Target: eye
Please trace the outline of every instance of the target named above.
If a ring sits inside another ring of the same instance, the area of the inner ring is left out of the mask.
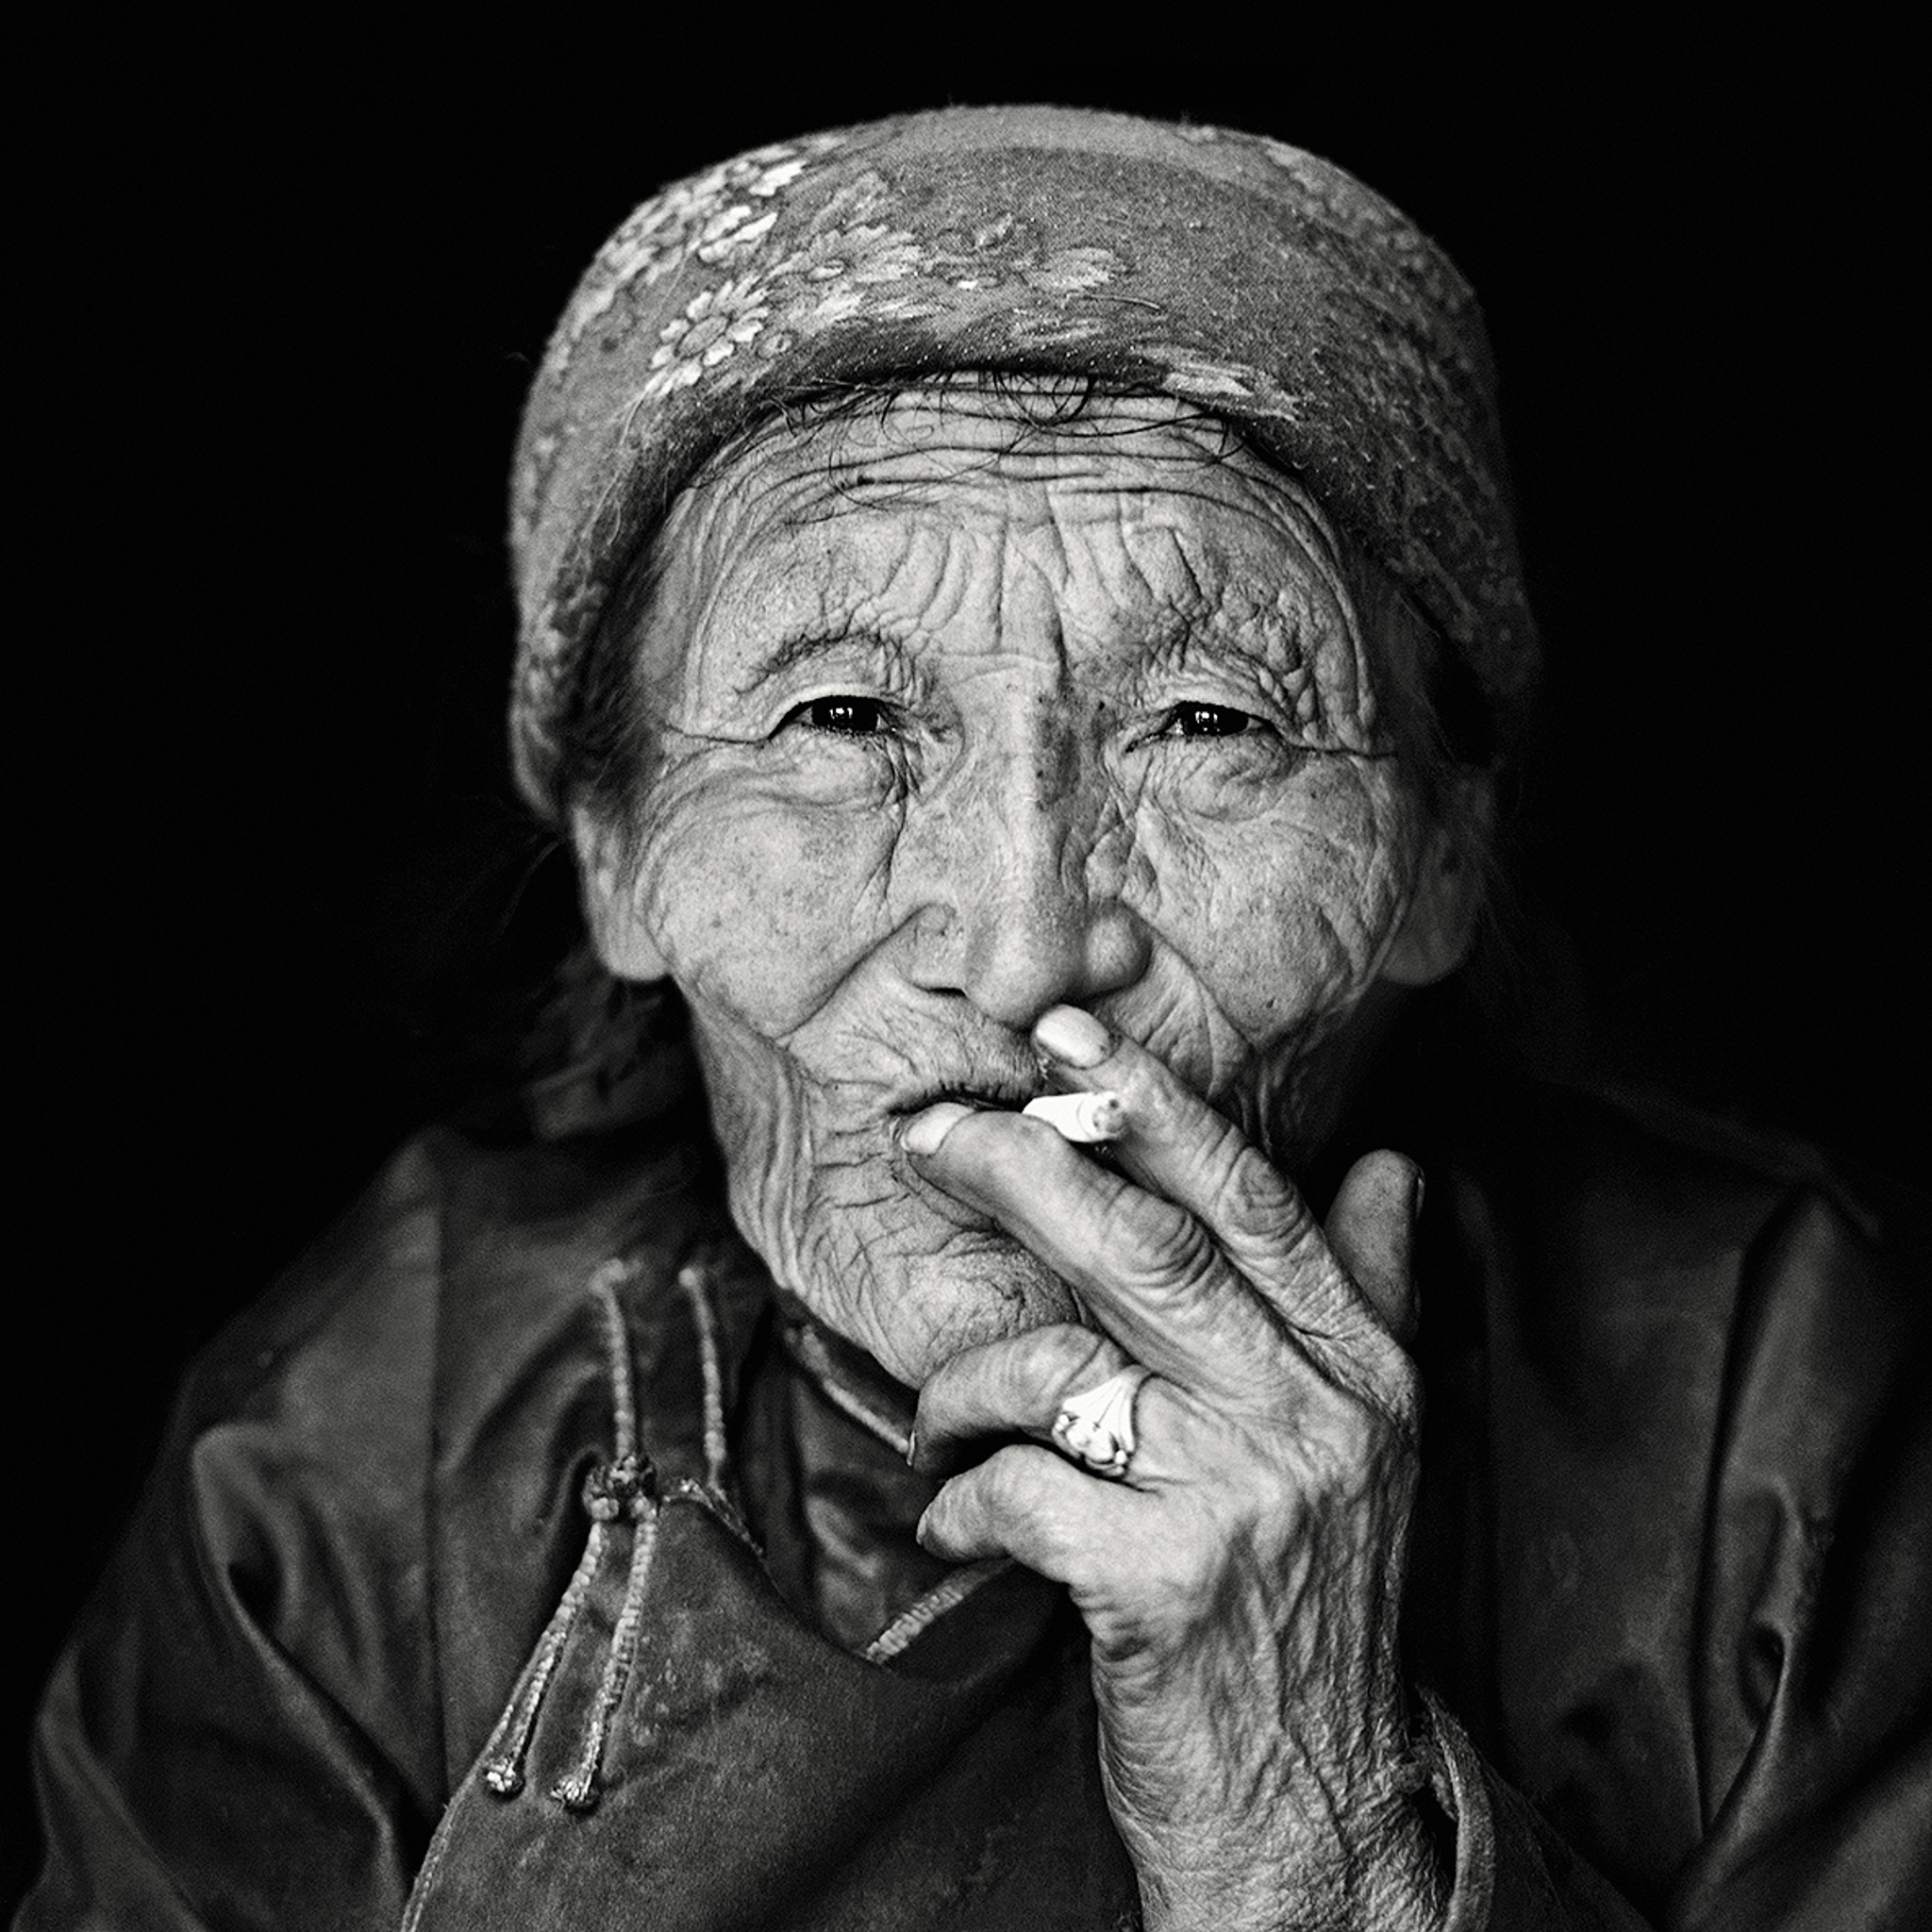
[[[1162,721],[1158,736],[1192,739],[1235,737],[1266,729],[1265,721],[1252,714],[1230,707],[1190,701],[1174,707]]]
[[[880,735],[891,729],[893,721],[890,708],[880,700],[845,694],[836,694],[817,698],[796,708],[784,722],[802,724],[814,730],[848,737],[867,737]]]

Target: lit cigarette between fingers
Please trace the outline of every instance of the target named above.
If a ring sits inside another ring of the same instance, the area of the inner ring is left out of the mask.
[[[1126,1112],[1121,1097],[1113,1091],[1102,1091],[1043,1096],[1026,1103],[1023,1114],[1043,1120],[1066,1141],[1078,1144],[1095,1144],[1118,1139],[1126,1126]]]

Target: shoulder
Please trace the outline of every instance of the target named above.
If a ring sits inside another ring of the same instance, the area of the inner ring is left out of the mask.
[[[180,1389],[146,1508],[246,1579],[292,1650],[329,1648],[329,1632],[306,1626],[348,1607],[330,1580],[352,1576],[385,1598],[385,1621],[405,1631],[429,1615],[428,1581],[451,1509],[490,1512],[481,1490],[513,1483],[525,1506],[529,1485],[565,1480],[577,1439],[600,1427],[608,1373],[603,1336],[587,1300],[591,1277],[616,1254],[635,1257],[625,1309],[641,1353],[651,1353],[650,1331],[677,1317],[669,1291],[680,1257],[722,1220],[690,1135],[616,1133],[498,1148],[449,1128],[432,1128],[403,1143],[338,1221],[200,1356]],[[555,1452],[531,1464],[541,1440]]]
[[[1829,1204],[1849,1224],[1871,1232],[1874,1216],[1826,1156],[1804,1140],[1708,1115],[1659,1092],[1614,1087],[1527,1083],[1514,1095],[1507,1113],[1486,1139],[1482,1185],[1548,1240],[1613,1245],[1633,1261],[1725,1254],[1750,1239],[1781,1201],[1796,1193]]]
[[[1913,1257],[1924,1225],[1904,1191],[1856,1186],[1804,1142],[1738,1128],[1647,1095],[1541,1087],[1527,1091],[1451,1173],[1440,1244],[1437,1362],[1478,1364],[1469,1387],[1506,1545],[1517,1630],[1548,1630],[1541,1655],[1567,1656],[1586,1629],[1618,1628],[1636,1660],[1694,1649],[1733,1580],[1770,1574],[1774,1551],[1826,1548],[1827,1532],[1885,1471],[1915,1467],[1925,1434],[1926,1297]],[[1430,1277],[1423,1280],[1424,1330],[1430,1322]],[[1848,1537],[1833,1560],[1852,1561]]]
[[[358,1797],[397,1777],[418,1814],[431,1817],[500,1701],[583,1541],[575,1487],[608,1434],[608,1364],[587,1289],[599,1264],[621,1251],[638,1257],[625,1306],[641,1354],[667,1321],[675,1254],[708,1229],[716,1213],[690,1137],[615,1135],[504,1149],[441,1128],[405,1142],[332,1227],[202,1354],[181,1387],[162,1451],[127,1535],[79,1624],[62,1670],[79,1701],[45,1733],[70,1757],[96,1757],[113,1776],[142,1780],[209,1734],[270,1740],[282,1757],[335,1765]]]
[[[1524,1478],[1538,1485],[1590,1478],[1595,1494],[1672,1496],[1690,1521],[1731,1474],[1815,1491],[1817,1510],[1835,1508],[1862,1445],[1890,1434],[1922,1371],[1928,1327],[1922,1259],[1930,1218],[1904,1187],[1853,1178],[1797,1139],[1743,1129],[1648,1094],[1537,1086],[1451,1166],[1439,1251],[1452,1251],[1452,1325],[1485,1357],[1490,1398],[1525,1445]]]
[[[1924,1291],[1912,1258],[1924,1225],[1905,1191],[1856,1183],[1801,1141],[1740,1129],[1649,1095],[1531,1088],[1449,1167],[1439,1247],[1448,1332],[1436,1336],[1437,1452],[1474,1465],[1489,1660],[1464,1691],[1499,1762],[1637,1900],[1656,1902],[1694,1855],[1703,1884],[1762,1852],[1767,1820],[1801,1815],[1804,1791],[1855,1788],[1898,1746],[1896,1717],[1925,1692],[1915,1631],[1931,1611]],[[1747,1769],[1760,1796],[1729,1845],[1699,1849]],[[1431,1281],[1423,1279],[1424,1341],[1431,1318]]]
[[[701,1182],[702,1159],[691,1139],[611,1134],[561,1142],[492,1147],[452,1128],[433,1127],[405,1141],[337,1221],[257,1301],[234,1318],[192,1367],[177,1406],[175,1435],[192,1435],[239,1418],[275,1416],[304,1439],[339,1441],[355,1460],[420,1467],[432,1406],[446,1397],[451,1329],[459,1332],[458,1358],[497,1358],[533,1344],[559,1310],[580,1302],[589,1274],[614,1253],[641,1244],[674,1251],[709,1228],[716,1218]]]
[[[616,1135],[504,1149],[439,1128],[405,1142],[337,1223],[205,1351],[185,1380],[134,1540],[175,1572],[190,1551],[205,1582],[181,1581],[196,1596],[211,1589],[369,1730],[392,1729],[441,1701],[432,1672],[445,1634],[450,1525],[508,1548],[540,1514],[527,1581],[502,1606],[519,1641],[575,1530],[572,1458],[600,1438],[608,1366],[586,1291],[599,1264],[625,1250],[642,1257],[627,1312],[647,1331],[683,1250],[713,1216],[689,1141]],[[120,1589],[152,1592],[123,1558]]]
[[[1921,1323],[1924,1303],[1915,1285],[1932,1208],[1901,1184],[1849,1174],[1804,1140],[1716,1118],[1653,1092],[1531,1083],[1517,1091],[1451,1168],[1460,1244],[1479,1261],[1492,1308],[1600,1369],[1650,1336],[1667,1336],[1679,1348],[1701,1336],[1713,1344],[1744,1343],[1760,1305],[1830,1301],[1843,1334],[1898,1335]]]

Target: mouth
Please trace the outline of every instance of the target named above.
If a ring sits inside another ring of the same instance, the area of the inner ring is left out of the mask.
[[[893,1115],[903,1119],[941,1102],[953,1102],[979,1109],[1017,1111],[1047,1090],[1043,1079],[1036,1074],[1030,1078],[997,1076],[983,1079],[937,1081],[921,1087],[913,1095],[889,1108]]]

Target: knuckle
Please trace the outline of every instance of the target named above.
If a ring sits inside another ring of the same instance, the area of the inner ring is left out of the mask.
[[[1311,1463],[1319,1488],[1337,1497],[1354,1498],[1381,1480],[1391,1467],[1413,1453],[1414,1431],[1382,1396],[1335,1391],[1331,1400],[1323,1403],[1303,1419],[1299,1432],[1303,1449]]]
[[[1001,1450],[981,1468],[986,1507],[1004,1541],[1033,1567],[1063,1580],[1076,1565],[1080,1544],[1075,1516],[1056,1478],[1062,1473],[1050,1452],[1025,1444]]]
[[[1332,1405],[1322,1434],[1329,1463],[1337,1474],[1352,1485],[1355,1477],[1376,1458],[1387,1427],[1382,1418],[1363,1403],[1354,1400],[1343,1400]]]
[[[1185,1111],[1206,1106],[1192,1089],[1184,1084],[1157,1054],[1122,1035],[1108,1077],[1128,1103],[1135,1119],[1154,1124],[1163,1131],[1170,1129]]]
[[[1413,1358],[1392,1341],[1388,1347],[1387,1359],[1381,1366],[1382,1407],[1400,1431],[1409,1437],[1419,1436],[1424,1411],[1424,1387],[1421,1370]]]
[[[1095,1331],[1072,1324],[1058,1324],[1029,1331],[1024,1341],[1026,1357],[1023,1371],[1028,1388],[1058,1392],[1086,1386],[1110,1371],[1115,1351],[1105,1337]]]
[[[1313,1250],[1319,1250],[1325,1259],[1326,1250],[1320,1224],[1311,1209],[1297,1191],[1277,1183],[1271,1197],[1255,1205],[1254,1220],[1269,1245],[1290,1262],[1300,1262]]]
[[[1266,1155],[1238,1123],[1197,1103],[1201,1120],[1192,1136],[1189,1159],[1194,1191],[1220,1224],[1284,1244],[1303,1239],[1313,1221],[1306,1206]]]
[[[1138,1190],[1123,1188],[1105,1209],[1101,1232],[1108,1246],[1123,1255],[1141,1287],[1166,1289],[1195,1279],[1208,1271],[1216,1254],[1210,1238],[1198,1221],[1170,1203]]]
[[[1209,1519],[1189,1517],[1165,1539],[1158,1557],[1145,1573],[1145,1600],[1161,1607],[1172,1630],[1196,1627],[1212,1619],[1224,1597],[1229,1543],[1225,1534]]]
[[[1283,1191],[1279,1178],[1259,1151],[1244,1143],[1220,1167],[1216,1199],[1224,1212],[1244,1224],[1278,1218],[1278,1198]]]
[[[1291,1265],[1302,1264],[1310,1238],[1320,1232],[1313,1215],[1297,1192],[1281,1178],[1260,1151],[1249,1147],[1222,1174],[1213,1199],[1213,1217],[1248,1251],[1265,1254]]]
[[[1235,1123],[1218,1114],[1209,1114],[1212,1126],[1200,1144],[1195,1158],[1210,1192],[1232,1207],[1239,1206],[1257,1191],[1262,1171],[1273,1176],[1266,1161]]]
[[[975,1485],[989,1509],[1008,1520],[1027,1513],[1035,1502],[1040,1482],[1034,1458],[1042,1452],[1011,1445],[997,1452],[980,1466]]]
[[[1161,1110],[1159,1124],[1190,1172],[1192,1187],[1205,1197],[1224,1197],[1246,1155],[1257,1154],[1242,1129],[1234,1122],[1190,1093],[1180,1102],[1170,1101]]]

